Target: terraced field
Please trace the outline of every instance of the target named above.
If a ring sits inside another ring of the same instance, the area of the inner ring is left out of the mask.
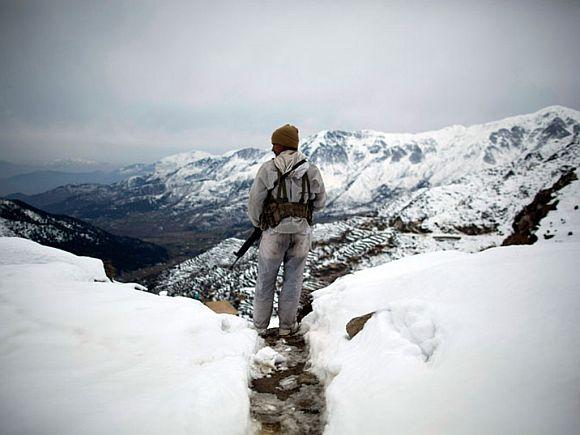
[[[330,284],[336,279],[352,271],[387,262],[414,253],[445,249],[457,249],[471,251],[477,251],[487,246],[499,244],[501,240],[496,236],[464,236],[450,240],[440,240],[436,235],[426,234],[403,233],[388,226],[385,218],[375,217],[358,217],[340,222],[315,225],[313,232],[313,241],[304,274],[303,306],[308,305],[308,294]],[[191,297],[202,300],[229,300],[243,317],[251,317],[254,286],[257,278],[257,248],[253,246],[231,271],[230,269],[236,258],[234,254],[243,244],[243,239],[229,238],[208,251],[159,274],[149,285],[149,291],[156,293],[167,291],[167,295]],[[282,267],[278,279],[279,288],[282,282]]]

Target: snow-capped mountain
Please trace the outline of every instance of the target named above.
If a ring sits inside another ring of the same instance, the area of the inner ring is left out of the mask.
[[[61,215],[53,215],[34,208],[20,201],[16,201],[0,199],[0,237],[20,237],[29,239],[51,247],[62,249],[79,255],[96,257],[111,265],[119,272],[128,271],[152,265],[167,260],[167,251],[162,247],[133,238],[114,235],[77,219]]]
[[[330,193],[331,203],[335,208],[363,206],[374,208],[393,196],[393,192],[407,192],[426,187],[444,185],[463,177],[514,162],[532,152],[539,152],[545,157],[553,154],[580,132],[580,112],[557,106],[553,106],[529,115],[516,116],[495,122],[467,127],[453,126],[436,131],[414,134],[388,134],[370,131],[354,132],[321,132],[307,140],[302,147],[303,152],[315,163],[320,166]]]
[[[436,188],[469,184],[474,200],[470,203],[478,209],[488,208],[488,202],[477,204],[478,188],[488,186],[489,177],[514,173],[516,177],[505,184],[516,186],[518,178],[518,169],[523,162],[540,165],[554,155],[554,168],[577,164],[577,138],[580,132],[580,112],[560,106],[552,106],[534,113],[469,127],[453,126],[435,131],[413,134],[390,134],[371,131],[323,131],[305,139],[299,149],[320,168],[327,186],[329,201],[325,214],[333,217],[373,212],[391,207],[394,200],[409,202],[418,195]],[[234,151],[218,156],[200,152],[185,153],[167,157],[156,164],[153,174],[133,177],[109,186],[66,186],[25,200],[49,211],[63,213],[90,220],[103,227],[139,237],[183,238],[188,231],[211,232],[219,228],[219,233],[205,238],[208,246],[248,225],[245,210],[248,190],[260,165],[272,157],[269,151],[250,148]],[[540,172],[533,175],[532,189],[552,182],[552,174]],[[446,192],[447,196],[462,198],[462,193]],[[569,146],[567,155],[557,154]],[[524,169],[525,177],[529,179],[529,169]],[[488,224],[493,225],[493,215]]]

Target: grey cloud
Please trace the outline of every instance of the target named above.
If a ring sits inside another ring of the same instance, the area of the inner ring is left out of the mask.
[[[91,157],[106,149],[108,158],[115,161],[152,160],[170,153],[195,148],[218,152],[249,145],[266,147],[272,129],[288,121],[297,124],[304,135],[331,128],[418,132],[460,123],[471,124],[536,110],[551,103],[580,108],[580,85],[576,77],[580,62],[576,47],[579,36],[580,3],[568,1],[455,2],[299,1],[290,4],[276,1],[150,2],[112,1],[14,1],[2,3],[0,21],[0,147],[3,159],[24,160],[30,158]]]

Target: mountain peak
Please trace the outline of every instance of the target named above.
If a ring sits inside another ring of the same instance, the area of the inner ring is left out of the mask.
[[[257,159],[261,158],[264,154],[268,152],[267,150],[250,147],[246,148],[238,149],[224,153],[222,157],[233,158],[237,158],[245,160],[250,160]]]
[[[539,110],[532,114],[540,114],[551,113],[564,114],[572,116],[580,116],[580,111],[565,106],[559,105],[552,105],[543,108]]]

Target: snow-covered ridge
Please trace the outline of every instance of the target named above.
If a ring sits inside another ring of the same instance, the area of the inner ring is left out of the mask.
[[[451,136],[457,134],[461,134],[467,130],[477,128],[492,131],[502,128],[507,128],[518,125],[521,126],[526,125],[533,126],[541,122],[542,118],[556,116],[564,119],[567,118],[578,119],[580,116],[580,111],[560,105],[553,105],[542,108],[533,113],[516,115],[480,124],[474,124],[467,126],[459,124],[450,125],[439,129],[423,131],[415,133],[401,132],[385,132],[367,129],[350,132],[356,134],[360,137],[369,136],[382,137],[405,140],[422,137],[431,137],[435,136],[440,137]],[[308,138],[304,138],[303,143],[309,142],[314,139],[323,137],[327,134],[337,132],[333,130],[323,130]]]
[[[136,285],[111,282],[105,277],[102,262],[40,245],[26,239],[2,237],[0,243],[0,325],[2,332],[2,345],[0,349],[0,417],[3,433],[115,434],[245,434],[249,429],[248,369],[256,342],[256,333],[248,328],[246,321],[234,316],[216,314],[199,302],[190,299],[161,297],[135,289]]]
[[[469,174],[509,163],[534,150],[547,156],[569,141],[580,131],[580,112],[557,106],[547,108],[529,115],[523,115],[485,124],[467,127],[454,126],[435,131],[415,134],[392,134],[369,131],[348,132],[332,131],[321,132],[305,141],[302,151],[320,166],[329,186],[331,201],[336,206],[362,205],[385,199],[398,190],[412,190],[419,187],[442,185]]]
[[[166,175],[174,171],[179,168],[202,159],[211,158],[216,157],[210,153],[199,151],[195,151],[193,152],[186,152],[168,156],[162,159],[155,164],[155,172],[159,175]]]

